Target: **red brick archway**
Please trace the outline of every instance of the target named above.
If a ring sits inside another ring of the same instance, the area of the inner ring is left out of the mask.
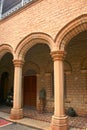
[[[30,48],[36,44],[40,44],[38,43],[43,44],[47,44],[50,49],[51,50],[52,50],[54,46],[54,42],[52,38],[52,37],[47,34],[43,33],[39,32],[41,33],[33,33],[25,37],[18,45],[15,50],[16,56],[18,56],[20,58],[24,58],[27,52]]]
[[[87,31],[87,15],[85,14],[83,15],[82,15],[78,17],[69,23],[62,29],[61,30],[57,35],[55,39],[56,44],[58,48],[58,49],[63,50],[64,50],[65,46],[68,44],[71,39],[81,32],[85,31],[86,29]]]
[[[2,45],[0,45],[0,60],[6,53],[10,52],[13,56],[13,49],[10,45],[4,44]]]

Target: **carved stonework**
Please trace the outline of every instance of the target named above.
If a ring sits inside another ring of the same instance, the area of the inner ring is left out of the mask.
[[[22,67],[24,63],[24,61],[20,60],[13,60],[14,66],[17,67]]]
[[[63,60],[65,56],[65,52],[63,51],[54,51],[50,53],[52,54],[51,55],[54,61],[57,60]]]

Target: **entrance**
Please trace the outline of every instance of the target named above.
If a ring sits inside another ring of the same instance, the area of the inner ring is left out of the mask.
[[[1,76],[0,89],[0,103],[2,103],[2,105],[5,101],[7,97],[8,91],[8,89],[9,85],[8,87],[9,80],[8,76],[9,78],[9,74],[6,72],[4,72]]]
[[[36,76],[25,76],[24,79],[24,106],[36,107]]]

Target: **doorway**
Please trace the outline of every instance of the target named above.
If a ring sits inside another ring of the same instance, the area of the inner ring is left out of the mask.
[[[0,89],[0,102],[1,104],[5,103],[5,101],[7,97],[9,85],[9,76],[8,72],[4,72],[4,74],[3,72],[1,76]]]
[[[24,76],[24,106],[35,107],[36,107],[36,91],[37,93],[36,86],[36,76]]]

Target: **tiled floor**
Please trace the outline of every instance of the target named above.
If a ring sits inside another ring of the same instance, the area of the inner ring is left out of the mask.
[[[43,121],[47,122],[51,122],[51,118],[53,114],[54,113],[40,113],[34,109],[24,108],[24,116],[27,117],[31,118],[32,119]],[[73,128],[78,128],[79,130],[83,130],[84,129],[85,130],[87,127],[87,117],[86,116],[84,117],[78,116],[76,117],[69,117],[69,126]],[[4,106],[5,107],[0,107],[0,111],[6,112],[10,113],[10,109],[12,108],[8,107]]]

